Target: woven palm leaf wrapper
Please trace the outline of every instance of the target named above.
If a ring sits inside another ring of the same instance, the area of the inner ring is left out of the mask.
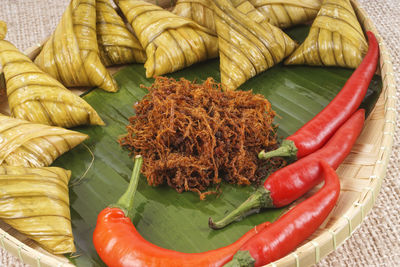
[[[121,17],[117,13],[108,0],[96,0],[96,26],[100,57],[105,66],[119,65],[133,63],[144,63],[146,60],[146,54],[139,41],[126,27]]]
[[[5,222],[20,232],[39,243],[44,248],[48,251],[55,254],[61,254],[70,253],[75,251],[72,232],[69,206],[68,183],[72,172],[63,169],[54,167],[38,168],[29,168],[0,165],[0,218]]]
[[[289,56],[294,50],[298,46],[296,42],[292,40],[289,36],[284,33],[278,28],[269,23],[269,19],[256,9],[250,1],[246,0],[231,0],[234,7],[239,11],[244,14],[250,19],[259,24],[264,28],[266,32],[272,33],[273,36],[276,42],[280,44],[284,51],[284,57]]]
[[[117,84],[105,67],[101,61],[99,55],[99,50],[97,42],[96,25],[96,4],[95,0],[71,0],[70,6],[68,6],[54,32],[50,38],[45,44],[42,50],[35,60],[35,62],[41,69],[55,78],[67,87],[92,87],[96,86],[110,92],[114,92],[118,90]]]
[[[234,90],[249,79],[273,66],[281,61],[295,49],[296,43],[282,31],[263,20],[263,16],[256,11],[251,9],[251,3],[247,5],[250,9],[244,8],[245,14],[235,8],[231,1],[227,0],[216,0],[212,2],[212,6],[215,13],[215,19],[218,37],[220,57],[220,65],[221,81],[226,90]]]
[[[286,28],[300,24],[303,24],[312,21],[316,16],[321,6],[322,0],[249,0],[249,1],[267,20],[271,24],[280,28]],[[172,12],[183,17],[189,18],[201,25],[215,32],[216,30],[213,11],[210,4],[210,0],[178,0]],[[236,0],[231,3],[236,7],[243,4],[248,1]]]
[[[321,2],[324,0],[249,0],[256,8],[268,18],[270,23],[275,26],[282,28],[286,28],[294,26],[299,24],[303,24],[311,21],[315,18],[321,6]]]
[[[289,58],[285,60],[285,64],[289,65],[298,64],[304,64],[322,66],[337,66],[351,68],[356,68],[361,62],[368,49],[368,45],[360,24],[349,0],[324,0],[322,7],[311,27],[308,36],[300,46]]]
[[[33,123],[23,120],[13,118],[6,116],[0,114],[0,165],[5,164],[13,166],[38,167],[48,166],[58,157],[84,141],[88,136],[81,133],[56,127]]]
[[[5,38],[7,30],[7,26],[5,22],[0,20],[0,40],[3,40]]]
[[[214,18],[214,12],[210,5],[210,0],[178,0],[172,12],[178,16],[185,17],[191,19],[200,25],[206,27],[214,33],[216,33],[216,30]]]
[[[8,101],[10,107],[11,115],[17,118],[24,119],[29,121],[68,128],[85,124],[104,125],[104,123],[95,110],[84,100],[67,89],[59,82],[41,70],[26,56],[22,53],[12,44],[4,40],[0,39],[0,63],[3,67],[7,91]],[[4,28],[0,28],[0,36],[5,36]]]
[[[146,50],[147,60],[144,66],[146,69],[146,77],[149,78],[155,75],[161,75],[179,70],[198,62],[217,57],[218,53],[217,39],[213,32],[189,19],[178,16],[160,7],[143,1],[128,0],[115,1],[131,25],[142,46]]]

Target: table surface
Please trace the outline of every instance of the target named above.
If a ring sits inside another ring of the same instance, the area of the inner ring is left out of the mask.
[[[388,168],[387,175],[382,184],[382,188],[373,209],[368,215],[361,225],[348,240],[336,250],[323,259],[317,266],[400,266],[400,169],[400,130],[396,128],[393,150]],[[15,44],[19,49],[24,50],[48,36],[54,29],[70,0],[1,0],[0,11],[0,19],[7,22],[9,30],[6,39]],[[396,95],[399,99],[400,81],[400,6],[398,0],[358,0],[375,24],[391,53],[396,79],[397,89]],[[27,266],[0,247],[0,266],[14,266],[18,267]],[[400,109],[398,104],[397,111]]]

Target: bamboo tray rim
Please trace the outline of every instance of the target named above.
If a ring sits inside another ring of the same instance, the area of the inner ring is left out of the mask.
[[[382,83],[382,90],[379,99],[370,115],[366,121],[364,127],[364,131],[370,123],[371,124],[372,117],[384,114],[383,118],[375,119],[383,122],[383,129],[375,129],[380,132],[380,139],[377,145],[379,149],[378,155],[375,159],[375,163],[371,165],[372,169],[368,185],[361,190],[359,199],[352,204],[341,217],[336,219],[335,223],[324,229],[320,229],[318,235],[302,245],[298,247],[295,251],[280,259],[265,266],[273,267],[302,266],[309,266],[317,263],[325,256],[336,249],[340,245],[349,238],[365,218],[367,213],[371,210],[379,193],[382,181],[386,175],[387,167],[390,157],[393,144],[396,121],[396,84],[394,76],[393,66],[390,58],[390,54],[382,38],[379,34],[372,21],[361,7],[357,0],[350,0],[365,31],[372,31],[376,36],[378,40],[380,49],[380,56],[379,69],[381,73]],[[65,257],[53,255],[40,248],[36,249],[26,244],[7,232],[2,227],[6,225],[3,222],[0,226],[0,246],[15,256],[20,260],[32,266],[71,267],[75,266],[68,261]],[[41,43],[25,51],[29,57],[34,58],[40,52]],[[378,108],[378,103],[381,103],[382,108]],[[115,72],[115,67],[111,72]]]

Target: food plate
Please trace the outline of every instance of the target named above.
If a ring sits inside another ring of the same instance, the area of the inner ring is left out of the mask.
[[[342,192],[337,206],[323,226],[311,238],[312,242],[306,242],[293,253],[276,262],[277,266],[311,265],[334,249],[350,235],[372,207],[379,190],[381,181],[385,175],[393,139],[395,108],[393,72],[385,46],[380,42],[381,54],[382,92],[365,125],[364,130],[351,154],[338,170],[342,183]],[[129,90],[141,83],[149,84],[148,80],[144,79],[144,69],[139,65],[132,65],[116,75],[122,87],[118,96],[96,90],[86,95],[85,99],[96,108],[107,123],[107,127],[94,127],[77,129],[91,132],[91,138],[86,144],[95,153],[95,162],[81,183],[71,187],[71,198],[73,225],[79,249],[78,254],[71,256],[72,261],[80,266],[100,265],[99,259],[87,257],[86,253],[94,255],[90,240],[96,214],[108,204],[114,202],[125,186],[132,166],[126,151],[119,149],[114,140],[106,136],[121,133],[128,114],[133,114],[131,107],[135,99],[139,99],[145,94],[143,90]],[[209,215],[228,210],[248,196],[252,189],[237,189],[233,187],[225,187],[220,199],[229,196],[236,201],[221,209],[219,200],[210,199],[210,202],[200,202],[194,194],[178,195],[168,188],[151,189],[143,182],[139,188],[141,198],[154,199],[154,194],[162,194],[165,198],[152,203],[138,200],[137,214],[134,223],[145,237],[156,244],[168,247],[176,244],[176,250],[209,249],[208,244],[218,246],[229,243],[229,238],[235,238],[254,224],[277,215],[269,212],[256,215],[240,224],[221,233],[210,233],[202,236],[213,241],[204,242],[195,237],[195,244],[179,243],[181,239],[191,240],[186,229],[163,228],[162,220],[169,216],[183,216],[178,213],[183,210],[186,215],[187,224],[194,220],[200,229],[206,228],[206,221],[198,217],[196,212],[201,209]],[[299,67],[279,69],[294,79],[277,80],[279,66],[253,79],[245,84],[245,88],[264,88],[267,82],[270,89],[266,95],[282,118],[280,132],[284,136],[292,132],[322,108],[337,92],[338,88],[333,88],[323,97],[317,98],[320,94],[299,90],[305,100],[313,98],[315,104],[303,105],[303,118],[296,120],[289,120],[298,113],[293,102],[279,102],[273,100],[283,96],[272,89],[283,85],[298,87],[306,80],[314,81],[314,90],[318,90],[324,81],[321,77],[313,76],[311,68]],[[65,258],[50,255],[2,223],[1,228],[11,233],[0,233],[0,244],[32,266],[69,266]],[[74,173],[73,179],[78,179],[91,163],[91,153],[82,146],[67,154],[56,162],[57,165],[72,169]],[[210,61],[173,74],[174,77],[179,77],[203,79],[213,74],[218,66],[218,61]],[[376,32],[371,22],[355,3],[355,8],[365,30]],[[329,69],[325,75],[337,77],[343,84],[350,70]],[[284,113],[285,105],[293,106],[293,114]],[[190,198],[192,205],[184,205],[179,198]],[[119,102],[121,96],[129,96],[129,100],[121,106]],[[297,76],[290,73],[294,68],[303,74]],[[111,151],[107,157],[101,158],[107,151]],[[21,243],[14,238],[21,238],[26,244]],[[95,194],[97,198],[90,198],[89,193]],[[334,84],[323,84],[328,89]],[[29,54],[34,58],[36,50]],[[98,166],[107,164],[110,168]],[[194,77],[193,73],[202,73]],[[115,183],[115,177],[121,181]],[[292,34],[302,33],[301,30]],[[118,105],[118,110],[112,109]],[[107,183],[107,178],[113,179]]]

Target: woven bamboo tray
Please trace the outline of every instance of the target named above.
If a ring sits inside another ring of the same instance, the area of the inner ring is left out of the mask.
[[[367,119],[362,132],[350,154],[340,166],[337,171],[341,181],[341,193],[336,206],[324,223],[315,233],[293,252],[281,259],[268,265],[272,267],[295,266],[309,266],[319,262],[324,257],[341,245],[357,228],[374,205],[377,196],[380,190],[382,181],[385,177],[393,143],[393,139],[395,128],[396,111],[395,106],[396,98],[395,93],[396,89],[393,68],[388,51],[373,23],[362,9],[356,0],[351,0],[355,10],[364,30],[374,32],[378,40],[380,48],[380,62],[378,71],[381,75],[383,86],[381,94],[373,110]],[[34,242],[16,231],[6,224],[0,221],[0,246],[31,266],[67,267],[72,266],[65,257],[52,255],[40,247]],[[42,46],[37,45],[25,52],[32,59],[36,57]],[[6,113],[8,109],[7,99],[0,95],[0,112]],[[318,189],[313,189],[305,198],[314,193]],[[167,5],[171,2],[162,0]],[[118,69],[114,68],[110,72],[114,72]]]

